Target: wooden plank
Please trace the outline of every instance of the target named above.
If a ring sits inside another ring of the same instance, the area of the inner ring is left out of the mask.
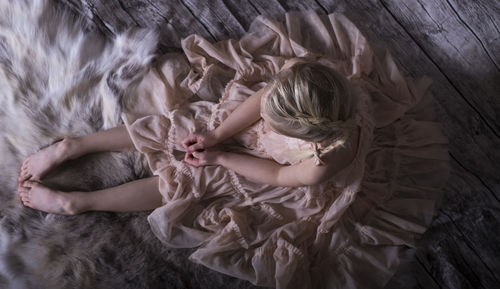
[[[169,20],[179,33],[180,37],[184,38],[185,37],[192,34],[197,34],[213,41],[217,41],[213,34],[196,18],[196,16],[182,0],[165,1],[151,0],[147,0],[150,2],[154,2],[157,7],[162,11],[164,11],[164,16]]]
[[[159,48],[159,52],[165,52],[178,50],[181,46],[181,40],[182,36],[175,27],[172,23],[171,20],[164,15],[164,12],[161,7],[156,3],[154,1],[146,0],[147,5],[150,7],[149,14],[143,15],[141,16],[147,18],[157,19],[157,23],[156,27],[159,31],[159,41],[160,39]]]
[[[396,273],[390,281],[384,287],[384,289],[418,288],[433,289],[440,289],[439,285],[432,277],[427,271],[427,270],[417,259],[413,254],[407,262],[401,264]]]
[[[500,207],[500,200],[496,191],[487,186],[482,180],[481,176],[472,171],[470,171],[455,157],[451,155],[450,163],[451,165],[451,173],[447,188],[449,189],[448,194],[445,194],[447,204],[462,203],[466,205],[489,206],[496,206]],[[459,214],[462,208],[458,207],[455,209]]]
[[[438,283],[441,288],[494,288],[498,281],[492,271],[484,264],[482,260],[464,237],[460,229],[445,214],[441,214],[443,220],[434,223],[433,229],[426,234],[428,237],[422,241],[426,245],[418,248],[417,257],[431,277]]]
[[[491,288],[500,283],[499,274],[499,258],[498,254],[500,247],[500,237],[496,234],[491,234],[500,226],[500,214],[496,209],[475,207],[469,209],[461,214],[459,219],[454,219],[446,213],[442,212],[449,220],[453,227],[453,233],[460,248],[459,252],[455,252],[455,255],[460,254],[464,262],[461,263],[462,266],[466,265],[478,279],[480,284],[485,288]]]
[[[496,208],[500,208],[500,202],[481,182],[477,177],[466,171],[455,159],[451,159],[452,169],[449,185],[446,190],[443,205],[441,212],[449,223],[454,227],[453,237],[462,240],[471,251],[464,257],[476,263],[473,267],[484,269],[476,274],[481,275],[481,280],[492,283],[496,282],[500,282],[500,249],[500,235],[490,233],[498,230],[500,223],[500,211]]]
[[[240,24],[246,32],[250,26],[253,21],[260,13],[250,2],[245,0],[241,1],[224,0],[220,0],[226,7],[226,9],[230,11],[233,16]]]
[[[264,15],[272,19],[275,19],[280,21],[284,21],[284,16],[286,12],[286,10],[280,2],[276,0],[248,0],[248,2],[260,13],[258,14]]]
[[[453,234],[453,229],[443,215],[439,215],[441,216],[433,223],[433,227],[426,233],[421,241],[425,246],[418,248],[416,257],[430,277],[437,283],[440,288],[478,288],[478,280],[471,271],[471,268],[467,266],[461,266],[463,263],[462,255]]]
[[[500,1],[489,1],[485,0],[467,1],[448,0],[448,4],[458,16],[460,21],[466,26],[479,42],[499,71],[500,69]]]
[[[312,10],[322,14],[326,13],[325,10],[318,2],[314,1],[292,0],[278,0],[278,1],[283,8],[287,11],[303,11]]]
[[[465,245],[461,244],[461,249],[465,252],[462,257],[472,263],[471,267],[476,268],[482,284],[487,288],[492,284],[500,284],[499,265],[500,267],[500,245],[500,237],[496,234],[490,234],[497,231],[500,223],[499,201],[491,190],[472,172],[466,171],[464,167],[452,157],[452,175],[450,179],[449,186],[445,196],[444,207],[442,212],[454,226],[453,232],[449,237],[460,239]],[[460,252],[455,252],[455,254],[460,254]],[[459,266],[465,266],[463,263]]]
[[[245,33],[245,28],[233,14],[232,11],[240,11],[240,20],[244,12],[239,9],[248,9],[247,16],[243,18],[245,23],[249,23],[248,19],[253,19],[258,15],[251,7],[250,5],[237,7],[234,4],[231,11],[227,5],[230,1],[223,2],[222,0],[217,0],[208,2],[193,0],[183,0],[184,5],[189,8],[196,17],[210,32],[214,36],[216,40],[222,40],[230,38],[234,38],[236,39]]]
[[[321,14],[326,12],[319,4],[313,1],[302,1],[298,0],[288,1],[250,1],[246,2],[242,1],[225,1],[219,0],[208,2],[193,0],[184,0],[185,4],[213,35],[219,40],[230,38],[238,38],[247,30],[252,22],[258,15],[262,14],[266,15],[270,11],[279,11],[281,15],[268,15],[275,19],[280,18],[284,18],[284,14],[288,11],[309,10],[314,10]]]
[[[215,40],[210,33],[188,8],[179,0],[170,1],[148,0],[120,1],[122,0],[86,0],[84,5],[91,11],[93,15],[101,19],[116,33],[135,26],[146,27],[161,27],[165,22],[173,26],[173,30],[175,30],[179,37],[184,37],[195,33],[212,40]],[[61,0],[64,1],[76,1],[74,0]]]
[[[327,12],[326,8],[321,5],[318,1],[288,0],[248,0],[255,8],[260,14],[265,15],[270,18],[275,19],[281,21],[285,21],[284,17],[286,12],[293,11],[303,11],[312,10],[318,13],[322,14],[326,14]]]
[[[426,268],[425,268],[421,262],[420,263],[416,257],[414,263],[415,264],[412,268],[413,275],[416,280],[416,284],[415,288],[424,289],[430,288],[431,289],[441,289],[440,285],[436,281],[429,273]],[[403,285],[398,288],[404,288],[405,288],[403,283]]]
[[[213,37],[187,7],[185,7],[179,0],[175,3],[155,0],[128,1],[112,0],[107,1],[97,0],[77,1],[79,0],[57,0],[64,3],[70,7],[75,11],[84,15],[88,18],[93,20],[97,26],[109,36],[113,35],[135,26],[142,27],[150,27],[158,29],[160,36],[159,51],[164,52],[179,49],[181,38],[196,33],[213,41]]]
[[[500,70],[491,59],[479,40],[467,27],[454,10],[448,1],[434,0],[419,1],[409,0],[398,1],[390,0],[383,0],[382,4],[390,13],[405,29],[420,47],[431,57],[433,62],[459,92],[478,113],[486,125],[491,128],[496,136],[500,139],[500,123],[497,114],[500,109],[500,101],[498,97],[500,89],[500,82],[494,81]]]
[[[139,26],[135,19],[130,16],[128,12],[123,9],[118,1],[107,1],[103,2],[100,0],[90,0],[86,2],[89,8],[92,12],[94,16],[95,15],[105,23],[107,28],[111,30],[115,34],[122,32],[128,28],[135,26]]]
[[[111,37],[114,35],[114,28],[110,24],[105,22],[98,14],[93,12],[96,11],[95,6],[82,1],[76,0],[57,0],[58,3],[65,5],[73,11],[78,14],[88,19],[90,23],[94,23],[96,28],[105,34],[106,36]]]

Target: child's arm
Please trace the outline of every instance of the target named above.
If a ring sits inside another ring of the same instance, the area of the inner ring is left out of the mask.
[[[262,117],[260,116],[261,110],[261,99],[263,94],[269,89],[267,85],[256,92],[241,104],[214,130],[214,134],[216,138],[220,142],[225,140],[238,133],[249,126],[254,123]]]
[[[295,165],[282,165],[271,160],[259,158],[243,154],[233,153],[222,153],[219,158],[218,164],[230,169],[248,178],[262,183],[279,186],[291,186],[293,187],[318,184],[327,179],[326,177],[327,171],[324,167],[316,166],[313,160],[307,160]]]
[[[229,138],[246,128],[260,119],[260,112],[261,98],[264,93],[267,92],[268,86],[265,86],[252,95],[235,109],[214,131],[209,132],[204,135],[191,135],[182,142],[188,152],[207,148],[215,145]]]
[[[213,165],[220,165],[230,169],[250,179],[263,183],[279,186],[299,186],[319,184],[332,176],[339,169],[332,165],[316,166],[313,159],[309,159],[295,165],[281,165],[271,160],[259,158],[244,154],[214,151],[209,150],[201,152],[193,152],[191,156],[186,155],[186,162],[196,166]]]

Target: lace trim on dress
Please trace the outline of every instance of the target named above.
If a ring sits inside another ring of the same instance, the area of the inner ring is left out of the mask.
[[[295,246],[291,243],[282,238],[279,238],[276,243],[272,244],[268,246],[264,246],[256,248],[255,251],[254,256],[259,256],[257,257],[266,256],[273,256],[273,254],[277,249],[281,248],[285,248],[289,251],[296,255],[298,257],[302,258],[306,255],[299,248]]]
[[[220,108],[222,103],[226,100],[229,96],[230,87],[232,86],[235,81],[236,80],[232,80],[227,83],[224,89],[224,93],[221,97],[219,102],[215,105],[213,111],[210,116],[208,121],[208,125],[207,126],[209,130],[213,130],[216,128],[215,125],[216,119],[219,114],[221,110]]]
[[[169,129],[166,141],[166,148],[165,155],[167,160],[172,166],[176,168],[174,171],[174,178],[178,180],[181,176],[187,178],[190,183],[193,183],[194,178],[190,170],[189,170],[184,162],[176,160],[173,154],[175,144],[176,134],[176,130],[174,125],[174,117],[170,112],[167,116],[171,124],[171,128]],[[202,198],[198,191],[194,190],[190,190],[196,199]],[[183,181],[178,183],[184,183]]]
[[[328,233],[330,230],[337,222],[348,208],[354,201],[359,190],[360,184],[360,180],[357,180],[356,182],[346,187],[341,194],[333,203],[325,214],[321,221],[321,223],[318,227],[318,232],[323,233]]]
[[[210,116],[208,123],[208,126],[207,126],[209,130],[214,130],[215,128],[215,124],[216,116],[219,114],[220,110],[220,103],[219,103],[214,106],[214,109],[211,115]]]
[[[285,218],[280,214],[271,206],[267,204],[263,203],[261,204],[260,205],[261,209],[267,213],[271,216],[279,220],[283,220]]]
[[[277,242],[278,247],[284,247],[295,254],[300,257],[304,257],[304,253],[300,249],[284,239],[280,238]]]
[[[252,199],[241,184],[235,172],[231,170],[227,169],[228,173],[229,174],[231,183],[234,189],[245,199],[252,203],[253,203],[253,197]]]
[[[232,221],[225,227],[229,230],[235,233],[237,237],[237,240],[236,240],[243,248],[248,249],[249,249],[249,245],[245,238],[244,237],[238,225],[233,221]]]
[[[168,161],[176,167],[177,171],[181,173],[187,177],[191,180],[193,180],[193,177],[190,170],[187,168],[185,163],[181,161],[177,161],[174,156],[173,153],[175,144],[176,134],[175,126],[172,125],[171,129],[169,129],[169,130],[166,142],[167,152],[167,157]],[[173,114],[168,114],[168,118],[169,118],[171,124],[174,124],[174,119],[172,115]]]

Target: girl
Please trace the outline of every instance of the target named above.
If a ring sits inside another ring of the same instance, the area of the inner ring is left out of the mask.
[[[169,55],[160,67],[147,76],[139,100],[159,109],[157,113],[138,117],[131,114],[122,115],[125,125],[79,138],[67,138],[29,157],[23,164],[19,179],[19,194],[24,205],[50,213],[77,214],[89,211],[128,211],[153,210],[148,220],[155,235],[169,247],[196,248],[190,259],[218,271],[264,286],[283,288],[364,288],[383,287],[399,264],[398,253],[411,245],[430,223],[441,186],[446,182],[446,140],[436,123],[429,119],[429,103],[422,101],[428,82],[407,82],[400,74],[389,55],[381,62],[351,22],[341,15],[320,16],[310,13],[287,14],[287,27],[261,16],[253,23],[249,33],[238,41],[230,40],[212,44],[194,34],[183,41],[184,56]],[[46,187],[40,182],[47,171],[65,161],[93,152],[111,150],[129,150],[134,148],[144,154],[155,176],[96,192],[60,192]],[[212,98],[222,94],[216,103]]]
[[[192,134],[181,143],[186,151],[184,160],[194,166],[221,165],[258,182],[278,186],[302,186],[318,184],[329,179],[339,170],[352,161],[357,147],[358,129],[352,118],[354,101],[346,79],[327,66],[315,63],[298,63],[301,59],[293,59],[283,66],[282,71],[273,81],[252,95],[244,102],[216,129],[203,134]],[[50,189],[37,182],[52,168],[67,160],[71,160],[92,152],[130,150],[135,148],[127,132],[125,126],[115,128],[79,138],[66,138],[32,155],[23,163],[19,180],[19,194],[24,205],[45,212],[72,215],[90,211],[133,211],[152,210],[162,205],[161,201],[157,177],[141,180],[113,188],[89,193],[81,192],[66,193]],[[315,151],[310,159],[295,165],[281,165],[271,160],[262,159],[243,154],[220,151],[212,148],[256,122],[262,117],[270,129],[282,134],[312,142],[323,142],[328,144],[327,149]],[[143,194],[136,194],[137,190],[141,190]],[[334,150],[338,145],[344,148]],[[344,147],[348,140],[349,145]]]

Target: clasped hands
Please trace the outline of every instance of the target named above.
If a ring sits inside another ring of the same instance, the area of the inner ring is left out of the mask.
[[[218,142],[218,141],[213,132],[214,131],[210,131],[205,133],[195,133],[191,134],[183,140],[182,145],[186,151],[184,159],[185,162],[193,166],[197,167],[209,165],[218,165],[218,160],[221,153],[215,146]]]

